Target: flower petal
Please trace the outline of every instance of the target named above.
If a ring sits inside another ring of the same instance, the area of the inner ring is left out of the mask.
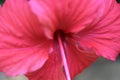
[[[46,38],[43,32],[43,31],[42,27],[37,18],[31,11],[27,0],[6,0],[3,6],[1,7],[0,8],[0,71],[2,71],[6,73],[8,75],[13,76],[21,74],[25,74],[26,72],[30,72],[42,67],[45,62],[48,58],[49,49],[51,44]]]
[[[88,1],[90,0],[73,0],[75,1],[71,0],[51,0],[53,1],[47,0],[30,0],[30,4],[33,11],[38,17],[40,22],[42,22],[46,27],[46,34],[48,37],[52,37],[53,33],[56,29],[61,29],[67,33],[69,32],[73,32],[76,33],[82,30],[88,26],[92,23],[96,21],[100,18],[100,20],[102,16],[103,18],[103,15],[107,14],[107,13],[112,5],[112,3],[115,3],[115,0],[100,0],[98,1],[94,0]]]
[[[37,70],[37,69],[42,67],[43,66],[45,62],[48,58],[49,47],[45,47],[50,45],[46,44],[40,44],[42,45],[34,46],[35,47],[22,48],[6,49],[0,49],[0,71],[4,72],[6,75],[11,76],[21,75],[26,73],[27,72],[31,72]]]
[[[68,65],[70,72],[71,78],[73,78],[78,74],[83,71],[83,70],[89,66],[94,62],[95,62],[98,57],[92,50],[92,49],[81,47],[76,44],[76,42],[75,42],[71,39],[70,39],[66,41],[68,43],[64,44],[68,46],[65,46],[66,56],[68,64]]]
[[[40,69],[34,72],[30,73],[29,72],[26,76],[30,79],[28,80],[66,80],[65,75],[64,77],[64,73],[62,61],[60,56],[61,55],[55,52],[51,52],[49,56],[49,58],[46,62],[44,66]]]
[[[69,21],[71,17],[71,22],[70,26],[71,26],[69,31],[72,32],[76,33],[81,31],[85,28],[94,23],[97,23],[98,20],[102,18],[100,17],[103,17],[103,15],[107,14],[107,13],[112,5],[114,2],[115,4],[115,0],[98,0],[100,1],[94,0],[90,0],[92,1],[86,0],[74,0],[74,3],[72,0],[68,0],[71,1],[71,5],[69,6],[72,7],[68,10],[70,10],[69,12],[71,16],[68,20]]]
[[[115,1],[115,0],[113,1],[114,0],[110,0],[107,2],[112,1],[112,3],[111,3],[109,7],[107,6],[106,5],[105,11],[103,16],[98,19],[97,19],[92,23],[90,24],[85,28],[81,31],[80,31],[75,35],[80,35],[78,36],[74,36],[76,37],[78,42],[80,43],[78,44],[86,45],[84,46],[91,47],[95,51],[97,55],[102,56],[106,58],[111,60],[115,60],[118,55],[120,51],[120,17],[119,6]]]

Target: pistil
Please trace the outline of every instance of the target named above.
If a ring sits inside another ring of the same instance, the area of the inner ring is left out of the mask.
[[[60,49],[61,56],[63,61],[64,68],[67,80],[71,80],[69,69],[68,67],[66,58],[64,48],[60,34],[58,32],[57,39],[58,37],[58,42]]]

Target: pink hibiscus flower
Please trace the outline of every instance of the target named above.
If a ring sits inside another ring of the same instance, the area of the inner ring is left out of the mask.
[[[114,0],[58,0],[6,0],[4,4],[0,9],[0,70],[10,76],[13,76],[25,74],[29,77],[30,80],[70,80],[96,60],[98,56],[102,56],[106,58],[114,61],[120,51],[120,11],[119,13],[120,5]]]

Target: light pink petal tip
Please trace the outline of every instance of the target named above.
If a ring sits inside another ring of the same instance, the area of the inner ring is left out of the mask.
[[[44,32],[43,34],[41,26],[39,23],[36,16],[31,12],[28,4],[27,0],[6,0],[5,4],[0,8],[0,71],[5,72],[7,75],[12,76],[23,74],[24,74],[27,72],[35,71],[36,69],[41,68],[47,59],[48,59],[48,55],[50,44],[48,44],[48,40],[44,37]]]

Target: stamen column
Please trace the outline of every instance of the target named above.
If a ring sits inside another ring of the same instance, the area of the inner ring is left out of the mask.
[[[60,34],[58,33],[57,37],[58,35],[58,41],[61,53],[61,55],[63,62],[65,72],[67,80],[71,80],[69,69],[67,63],[66,56],[65,58],[65,53],[63,45]]]

